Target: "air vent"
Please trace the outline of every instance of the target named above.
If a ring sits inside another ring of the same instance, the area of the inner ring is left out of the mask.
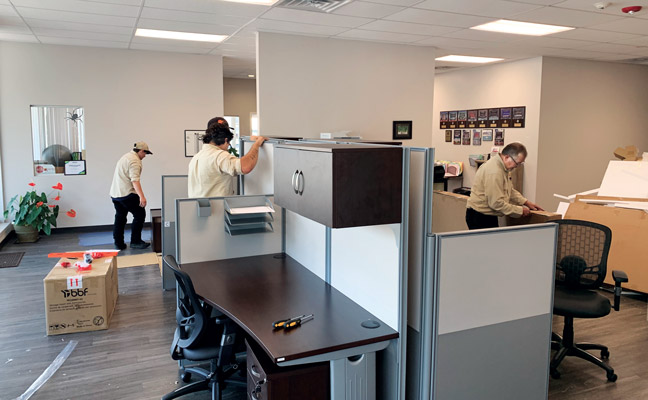
[[[641,57],[639,58],[635,58],[623,60],[620,60],[620,62],[630,63],[637,64],[648,64],[648,57]]]
[[[308,11],[321,12],[328,13],[350,2],[352,0],[281,0],[277,5],[277,7],[304,10]]]

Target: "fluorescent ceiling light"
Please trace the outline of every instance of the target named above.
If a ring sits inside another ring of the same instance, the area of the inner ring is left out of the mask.
[[[542,36],[575,29],[574,27],[569,27],[532,23],[507,20],[500,19],[496,21],[472,27],[470,29],[513,34],[537,36]]]
[[[256,76],[252,74],[248,74],[249,79],[250,78],[254,78]]]
[[[221,42],[227,38],[227,35],[220,35],[206,34],[183,32],[143,29],[139,28],[136,31],[135,36],[147,37],[178,40],[196,41],[205,42]]]
[[[501,58],[497,58],[479,57],[473,56],[451,55],[441,57],[435,59],[438,61],[459,62],[466,63],[487,63],[504,60]]]

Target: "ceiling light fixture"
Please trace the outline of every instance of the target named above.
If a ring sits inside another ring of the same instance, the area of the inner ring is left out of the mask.
[[[249,79],[250,78],[254,78],[256,76],[252,74],[248,74]]]
[[[220,35],[206,34],[160,30],[144,29],[138,28],[136,31],[135,36],[156,38],[191,41],[208,42],[221,42],[227,38],[227,35]]]
[[[501,58],[497,58],[479,57],[473,56],[451,55],[440,57],[434,60],[441,61],[454,62],[471,63],[487,63],[504,60]]]
[[[501,19],[496,21],[472,27],[470,29],[513,34],[537,36],[542,36],[556,33],[576,29],[571,27],[541,24],[516,21],[506,20]]]

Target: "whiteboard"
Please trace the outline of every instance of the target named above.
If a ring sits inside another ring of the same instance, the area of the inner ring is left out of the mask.
[[[638,161],[610,161],[605,174],[598,193],[599,196],[608,196],[638,198],[648,198],[648,162]]]

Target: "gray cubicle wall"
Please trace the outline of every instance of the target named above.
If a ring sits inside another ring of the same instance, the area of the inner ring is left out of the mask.
[[[188,194],[188,175],[162,175],[162,254],[177,256],[176,251],[176,246],[175,223],[176,219],[175,210],[175,201],[179,198],[186,198]],[[175,289],[175,279],[173,274],[165,264],[163,264],[162,275],[162,287],[164,290]]]
[[[491,400],[546,400],[548,393],[548,381],[551,332],[555,253],[557,225],[552,223],[514,227],[438,234],[435,238],[435,261],[438,278],[433,298],[435,347],[432,374],[432,398],[439,400],[474,399]]]
[[[283,228],[282,220],[283,208],[275,206],[273,228],[273,232],[255,233],[231,236],[225,231],[224,200],[229,197],[216,197],[203,199],[190,198],[176,199],[176,216],[177,258],[180,263],[187,263],[225,259],[277,253],[282,252],[282,236]],[[207,216],[198,215],[199,201],[209,203],[209,211]],[[253,198],[264,197],[262,196],[236,196],[229,199]],[[267,196],[271,201],[273,196]]]

